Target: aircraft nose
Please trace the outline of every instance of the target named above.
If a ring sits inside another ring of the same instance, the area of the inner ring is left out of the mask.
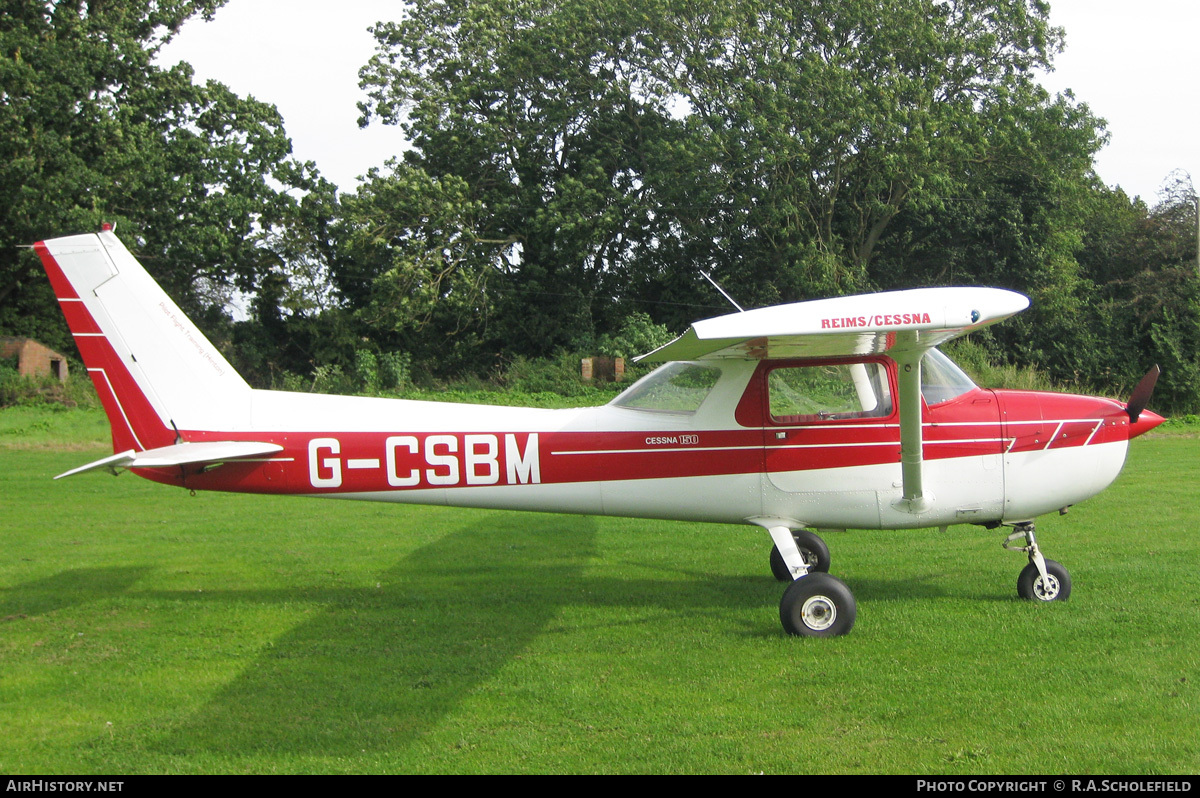
[[[1132,439],[1153,429],[1164,422],[1165,418],[1149,410],[1141,410],[1137,421],[1130,424],[1129,433],[1129,438]]]

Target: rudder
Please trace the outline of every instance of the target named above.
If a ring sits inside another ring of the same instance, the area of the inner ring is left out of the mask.
[[[99,233],[52,239],[35,244],[67,322],[111,423],[114,451],[143,450],[168,445],[176,440],[180,430],[235,430],[245,428],[249,409],[250,387],[156,283],[110,230]]]

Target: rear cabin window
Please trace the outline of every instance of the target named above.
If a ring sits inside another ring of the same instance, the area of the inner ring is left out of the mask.
[[[769,371],[767,383],[771,421],[781,424],[794,424],[849,419],[886,417],[892,413],[892,399],[886,369],[878,362],[862,363],[824,364],[777,368]]]
[[[717,382],[721,373],[718,368],[683,362],[675,362],[662,367],[636,383],[616,398],[611,404],[625,408],[658,412],[687,414],[696,412]]]

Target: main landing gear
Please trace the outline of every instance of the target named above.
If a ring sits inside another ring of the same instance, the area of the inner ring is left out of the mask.
[[[844,582],[828,574],[831,560],[828,547],[820,537],[807,529],[795,530],[779,526],[768,529],[775,544],[771,552],[770,564],[773,575],[780,581],[789,582],[780,603],[780,618],[784,629],[792,636],[831,637],[848,633],[854,625],[857,610],[854,596]],[[1033,521],[1013,524],[1014,531],[1004,542],[1004,548],[1028,554],[1029,561],[1019,575],[1017,588],[1020,598],[1042,602],[1064,601],[1069,598],[1072,585],[1069,573],[1060,563],[1044,558],[1037,544]]]
[[[1005,549],[1027,553],[1029,562],[1022,570],[1018,578],[1017,589],[1019,596],[1024,599],[1046,602],[1055,601],[1065,601],[1069,598],[1071,590],[1071,578],[1066,569],[1058,562],[1044,558],[1036,542],[1033,522],[1025,522],[1014,526],[1014,531],[1005,541],[1003,545]],[[1023,537],[1027,543],[1022,546],[1011,544]]]
[[[785,527],[771,527],[769,531],[775,543],[770,560],[772,572],[778,580],[790,582],[780,602],[780,616],[783,627],[789,634],[800,636],[829,637],[848,633],[853,626],[856,616],[856,602],[850,590],[841,580],[829,575],[830,557],[828,547],[820,537],[807,530],[792,530]]]

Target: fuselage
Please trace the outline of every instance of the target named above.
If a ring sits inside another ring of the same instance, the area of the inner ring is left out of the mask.
[[[925,512],[913,513],[901,504],[900,429],[892,397],[896,395],[896,363],[885,356],[797,361],[730,360],[666,366],[605,407],[553,410],[252,391],[245,430],[184,430],[187,441],[240,439],[272,442],[284,448],[274,456],[204,468],[138,469],[147,478],[197,489],[278,493],[429,504],[739,523],[761,523],[764,518],[819,528],[909,528],[962,523],[992,524],[1022,521],[1085,500],[1107,487],[1121,471],[1130,438],[1162,421],[1149,412],[1134,426],[1120,402],[1087,396],[978,388],[957,373],[925,385],[923,408],[925,483],[931,500]],[[773,405],[774,372],[792,368],[800,375],[869,368],[876,387],[859,385],[851,412],[780,413]],[[859,400],[864,389],[884,399],[865,413]]]

